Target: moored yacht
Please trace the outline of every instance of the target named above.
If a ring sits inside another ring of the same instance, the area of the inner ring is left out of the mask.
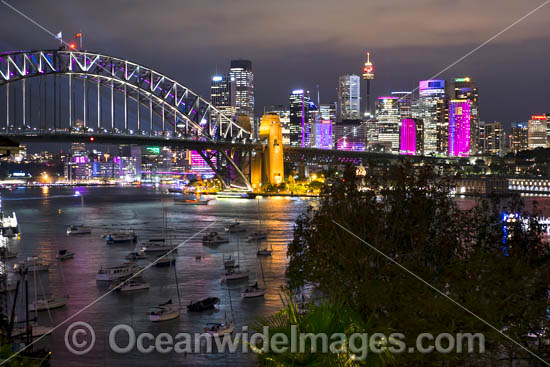
[[[219,236],[217,232],[211,232],[211,233],[207,235],[202,238],[203,245],[217,245],[227,243],[230,241],[220,236]]]
[[[149,240],[142,242],[141,243],[141,249],[144,253],[157,252],[165,252],[170,251],[178,247],[169,243],[164,239],[149,239]]]
[[[262,240],[267,238],[267,233],[263,231],[257,231],[253,232],[248,235],[248,241]]]
[[[105,236],[105,240],[107,244],[123,243],[128,242],[135,242],[137,239],[137,237],[134,230],[119,230],[121,231],[116,231],[108,234]]]
[[[120,265],[112,267],[101,267],[96,276],[96,280],[101,281],[110,281],[117,280],[132,276],[142,269],[133,262],[127,262]]]
[[[241,292],[241,297],[244,298],[251,298],[260,297],[264,296],[266,292],[266,288],[260,288],[256,282],[255,284],[246,288],[245,291]]]
[[[172,300],[167,301],[167,302],[160,304],[156,307],[152,307],[146,314],[149,318],[150,321],[155,322],[166,321],[174,319],[179,318],[181,313],[179,307],[172,305]]]
[[[139,279],[132,279],[125,282],[111,285],[110,289],[114,289],[115,291],[124,292],[129,292],[133,291],[146,290],[150,288],[150,287],[149,283],[143,280]]]
[[[61,298],[44,298],[38,299],[33,302],[29,305],[29,311],[43,311],[50,310],[63,307],[67,304],[67,300],[66,296]]]
[[[244,279],[249,277],[249,271],[247,270],[241,270],[238,268],[234,268],[232,269],[228,269],[225,274],[223,279],[227,281],[230,280],[235,280]]]
[[[67,235],[78,235],[91,234],[92,231],[90,227],[88,227],[81,225],[69,225],[71,226],[67,227]]]
[[[231,224],[225,227],[225,231],[231,233],[241,233],[246,232],[246,228],[245,228],[242,226],[241,226],[240,222],[236,221]]]
[[[210,326],[206,328],[205,327],[204,332],[214,337],[218,336],[219,337],[230,334],[232,334],[234,330],[234,322],[232,319],[230,322],[212,323],[208,325]]]

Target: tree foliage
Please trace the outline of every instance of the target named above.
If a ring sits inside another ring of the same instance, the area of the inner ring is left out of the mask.
[[[458,366],[488,364],[511,355],[537,365],[536,359],[505,338],[496,331],[411,275],[408,271],[412,272],[496,328],[522,344],[534,348],[539,355],[548,358],[549,350],[542,341],[545,327],[549,326],[547,308],[550,279],[550,253],[547,242],[542,241],[542,229],[534,216],[525,212],[522,201],[517,198],[482,200],[473,209],[461,210],[451,195],[449,182],[435,175],[431,166],[418,167],[402,164],[373,175],[369,168],[366,178],[357,178],[353,169],[346,170],[342,181],[326,188],[319,205],[298,218],[288,252],[290,259],[287,275],[290,289],[297,290],[306,284],[314,284],[325,294],[348,305],[366,320],[370,318],[379,332],[398,331],[406,335],[408,345],[413,345],[419,333],[483,333],[487,341],[485,354],[401,354],[391,363],[396,366],[427,365]],[[506,223],[506,235],[503,229],[502,211],[516,213],[527,221],[516,220]],[[408,270],[404,270],[341,228],[337,224],[346,228]],[[538,343],[534,344],[533,336],[539,336]]]

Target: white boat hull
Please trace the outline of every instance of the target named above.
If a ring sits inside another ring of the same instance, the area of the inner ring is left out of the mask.
[[[179,308],[174,308],[170,310],[161,314],[149,314],[149,317],[150,321],[154,322],[158,322],[172,320],[180,317],[181,312],[180,312]]]
[[[251,298],[262,297],[265,295],[266,291],[266,289],[264,288],[260,288],[253,291],[246,292],[241,292],[241,297],[244,298]]]
[[[46,302],[36,301],[30,304],[29,305],[29,311],[43,311],[50,310],[63,307],[67,304],[67,299],[65,298],[62,298],[54,300],[51,302]]]

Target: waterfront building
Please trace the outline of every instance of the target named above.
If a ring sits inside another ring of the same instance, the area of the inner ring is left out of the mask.
[[[321,120],[311,123],[311,142],[310,146],[320,149],[332,149],[333,145],[333,125],[332,121],[328,120]]]

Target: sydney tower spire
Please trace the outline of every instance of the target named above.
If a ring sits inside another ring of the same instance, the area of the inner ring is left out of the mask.
[[[363,80],[366,80],[367,85],[366,104],[365,112],[365,116],[369,118],[372,113],[371,111],[370,96],[371,80],[375,79],[374,78],[374,71],[372,62],[370,60],[370,52],[367,52],[367,60],[364,65],[362,76]]]

